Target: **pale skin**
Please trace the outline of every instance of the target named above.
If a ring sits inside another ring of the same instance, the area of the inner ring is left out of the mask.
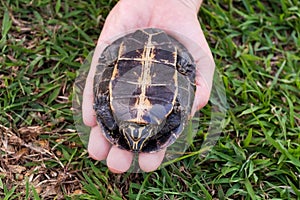
[[[214,69],[214,64],[212,55],[202,31],[197,17],[197,13],[203,0],[120,0],[110,13],[106,20],[97,44],[84,91],[83,98],[83,120],[86,126],[91,127],[90,137],[88,147],[89,156],[96,160],[106,160],[109,170],[114,173],[122,173],[127,171],[131,165],[133,157],[133,153],[123,150],[111,145],[104,137],[101,129],[97,124],[93,107],[93,79],[98,58],[105,47],[113,42],[116,38],[136,29],[150,27],[160,28],[166,30],[170,30],[184,37],[178,38],[187,48],[193,56],[197,65],[196,82],[196,92],[195,99],[192,111],[192,115],[198,110],[207,104],[210,94]],[[166,149],[153,153],[140,153],[138,158],[139,166],[143,171],[148,172],[156,170],[160,165],[164,157]]]

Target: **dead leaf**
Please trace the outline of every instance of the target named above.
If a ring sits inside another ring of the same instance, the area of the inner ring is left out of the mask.
[[[9,168],[11,172],[15,173],[19,173],[19,174],[26,170],[26,167],[25,167],[18,165],[8,165]]]

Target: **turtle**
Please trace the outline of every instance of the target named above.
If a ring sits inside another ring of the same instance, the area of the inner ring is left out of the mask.
[[[147,153],[151,153],[159,151],[173,144],[184,129],[190,116],[195,94],[195,74],[196,66],[192,56],[184,45],[161,29],[155,28],[145,28],[136,30],[116,40],[106,47],[99,57],[94,78],[93,90],[94,90],[94,107],[97,122],[101,127],[106,138],[111,144],[125,150],[137,153],[142,152]]]

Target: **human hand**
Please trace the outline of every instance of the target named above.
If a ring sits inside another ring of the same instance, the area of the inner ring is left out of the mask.
[[[96,47],[92,61],[83,96],[83,120],[86,125],[91,127],[91,130],[88,148],[89,155],[96,160],[107,160],[107,164],[110,170],[115,173],[121,173],[128,170],[133,160],[133,153],[123,150],[111,145],[102,134],[101,128],[97,124],[93,107],[93,101],[94,97],[93,90],[93,79],[98,59],[105,47],[113,42],[117,38],[126,33],[142,28],[153,27],[174,32],[183,38],[175,38],[183,43],[193,56],[197,66],[196,73],[196,91],[194,104],[192,110],[192,115],[199,109],[206,105],[209,99],[214,69],[214,62],[209,48],[205,39],[197,18],[197,14],[201,1],[197,0],[139,0],[121,0],[113,9],[107,18]],[[139,153],[139,165],[142,170],[148,172],[157,169],[164,157],[165,153],[165,149],[155,153]]]

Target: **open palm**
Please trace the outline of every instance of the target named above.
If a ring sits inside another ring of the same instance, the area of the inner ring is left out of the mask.
[[[90,140],[89,138],[88,150],[91,157],[97,160],[107,160],[107,165],[112,172],[119,173],[127,171],[131,164],[133,157],[132,153],[110,145],[103,135],[101,129],[97,124],[93,107],[93,79],[98,58],[106,46],[110,44],[116,39],[124,35],[137,29],[151,27],[159,28],[174,36],[178,40],[184,44],[193,56],[197,65],[196,82],[197,86],[195,100],[192,111],[192,114],[206,104],[209,98],[214,68],[214,64],[211,53],[203,34],[197,18],[197,12],[198,8],[190,6],[182,1],[156,0],[148,1],[150,0],[121,0],[113,9],[108,16],[98,41],[96,49],[94,53],[90,70],[86,83],[83,99],[83,119],[85,124],[91,127]],[[153,171],[161,164],[166,150],[154,153],[139,153],[139,165],[142,170],[147,171]]]

